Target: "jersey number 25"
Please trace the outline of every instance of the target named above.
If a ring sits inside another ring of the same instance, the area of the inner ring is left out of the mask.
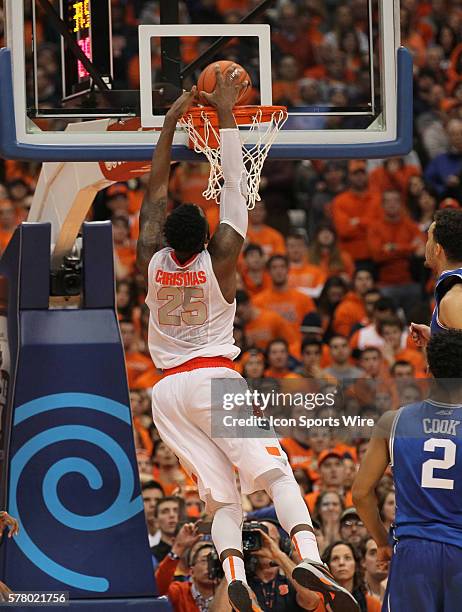
[[[167,302],[157,310],[160,325],[167,325],[180,326],[182,323],[188,325],[203,325],[207,319],[207,305],[199,299],[204,298],[204,292],[202,288],[196,287],[187,287],[183,288],[177,287],[161,287],[158,291],[157,296],[157,300]]]

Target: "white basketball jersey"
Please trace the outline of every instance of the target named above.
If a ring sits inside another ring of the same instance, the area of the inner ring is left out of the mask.
[[[178,366],[194,358],[201,357],[224,357],[235,359],[241,350],[234,344],[233,327],[236,308],[235,302],[229,304],[223,296],[213,270],[210,254],[205,249],[182,265],[176,259],[173,249],[165,248],[153,255],[148,270],[148,291],[146,302],[150,310],[148,340],[151,356],[156,366],[162,370]]]

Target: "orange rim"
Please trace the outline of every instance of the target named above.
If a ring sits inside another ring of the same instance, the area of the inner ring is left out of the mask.
[[[287,114],[287,108],[283,106],[260,106],[236,106],[233,110],[233,114],[235,118],[237,125],[241,125],[252,124],[255,117],[259,116],[259,122],[263,123],[271,121],[274,114],[280,113]],[[205,121],[204,116],[206,116],[208,120],[213,127],[218,128],[219,124],[217,112],[215,108],[210,106],[201,106],[189,109],[182,117],[185,120],[191,118],[195,126],[200,127],[204,125]]]

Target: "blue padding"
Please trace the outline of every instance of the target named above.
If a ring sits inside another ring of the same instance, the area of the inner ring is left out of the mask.
[[[46,161],[143,161],[151,159],[154,145],[144,145],[108,146],[103,148],[90,144],[82,146],[72,145],[58,145],[42,144],[34,145],[17,142],[16,138],[10,49],[2,48],[0,54],[0,154],[7,159],[16,159]],[[290,144],[272,145],[268,158],[279,159],[350,159],[381,158],[405,155],[411,151],[413,143],[413,72],[411,53],[406,48],[399,48],[397,57],[398,72],[397,103],[398,107],[397,124],[397,140],[377,143],[342,145],[328,145]],[[197,161],[201,157],[183,146],[173,146],[172,158],[179,161]]]

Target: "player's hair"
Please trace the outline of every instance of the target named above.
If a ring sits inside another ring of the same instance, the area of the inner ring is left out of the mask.
[[[448,260],[454,262],[462,262],[462,210],[445,209],[439,211],[435,214],[434,239],[443,249]]]
[[[167,217],[164,228],[164,234],[167,244],[174,250],[182,253],[191,254],[198,253],[204,250],[208,227],[207,221],[199,207],[193,204],[182,204],[173,210],[171,214]]]
[[[165,492],[162,486],[158,481],[153,480],[149,480],[141,484],[141,490],[144,491],[149,489],[153,489],[160,490],[163,496],[165,496]]]
[[[430,370],[435,379],[459,379],[462,386],[462,331],[458,330],[446,330],[432,335],[427,347],[427,358]]]
[[[245,248],[243,252],[244,257],[246,257],[249,253],[254,252],[258,252],[262,257],[264,254],[264,252],[261,246],[257,244],[253,243],[249,243]]]

